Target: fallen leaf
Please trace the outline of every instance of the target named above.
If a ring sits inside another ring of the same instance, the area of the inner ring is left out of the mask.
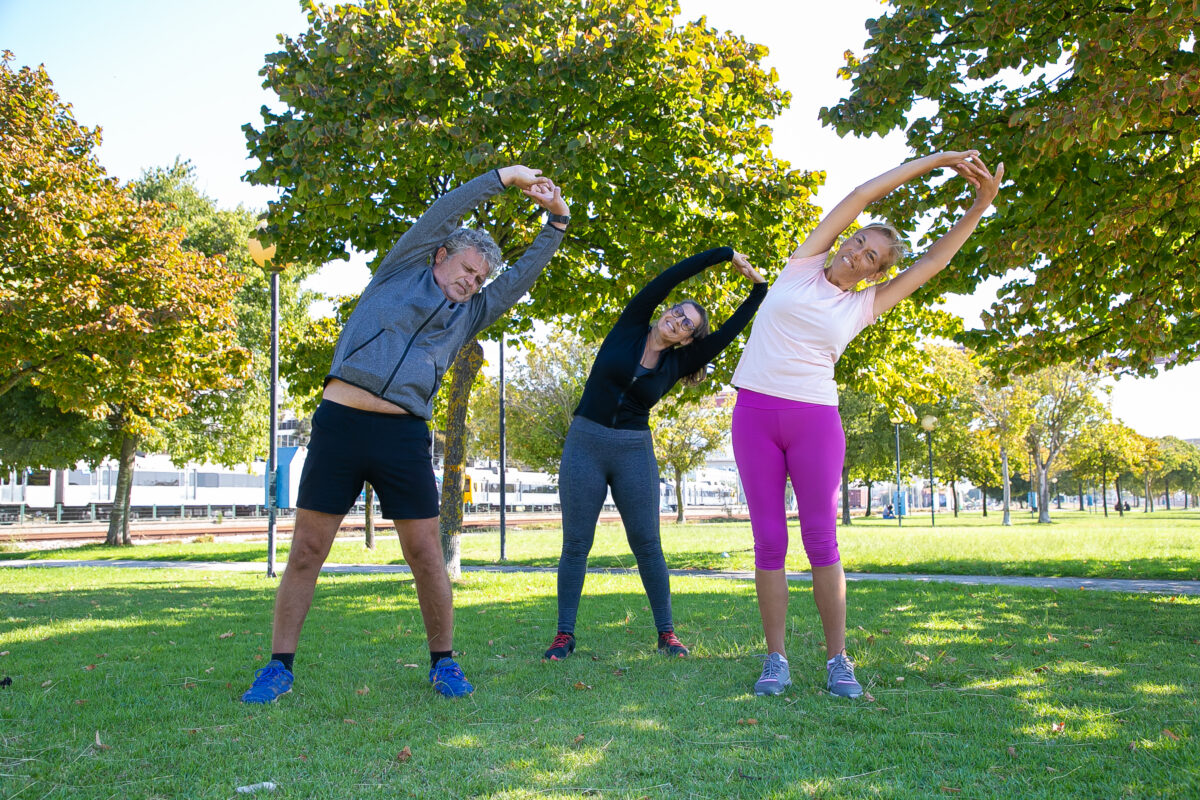
[[[1164,728],[1162,733],[1174,741],[1179,741],[1180,737],[1169,729]]]
[[[928,662],[932,659],[920,651],[916,651],[916,655],[924,661]]]
[[[396,760],[402,763],[409,761],[412,756],[411,748],[407,745],[402,748],[396,756]]]
[[[82,667],[86,671],[91,671],[95,669],[97,665],[93,664],[89,664]]]
[[[1065,731],[1065,723],[1061,722],[1057,722],[1052,724],[1051,728],[1052,732],[1060,733]]]
[[[53,679],[49,679],[45,681],[41,684],[41,688],[46,688],[50,687],[53,683]]]
[[[407,663],[403,665],[406,668],[419,668],[418,664]]]
[[[0,651],[0,657],[7,656],[10,654],[10,651],[4,650],[6,651]]]
[[[1046,772],[1049,773],[1057,773],[1058,771],[1057,769],[1049,766],[1046,767]]]
[[[353,725],[357,724],[355,720],[347,718],[344,718],[343,723]]]
[[[1015,758],[1017,757],[1017,753],[1014,746],[1010,746],[1007,748],[1007,752],[1010,757]]]
[[[622,676],[625,674],[625,670],[621,668],[618,668],[614,670],[612,674],[616,676]]]
[[[1128,750],[1133,751],[1137,750],[1137,743],[1133,741],[1131,741],[1128,746]]]
[[[83,705],[87,703],[87,699],[78,699],[74,701],[76,705]]]
[[[755,718],[746,718],[744,719],[738,719],[736,724],[743,725],[748,725],[752,726],[758,724],[758,720]]]
[[[1093,646],[1089,643],[1082,643],[1082,647],[1086,649],[1089,649]]]
[[[573,688],[577,690],[592,690],[593,686],[586,684],[581,681],[579,681],[573,684]]]
[[[1047,634],[1047,641],[1053,642],[1057,642],[1059,640],[1052,634]]]
[[[902,676],[898,676],[894,679],[896,683],[903,683],[906,679]]]
[[[866,640],[867,645],[869,646],[873,645],[875,640],[875,636],[873,635],[869,635]]]
[[[99,750],[106,750],[111,749],[110,746],[103,744],[100,738],[98,730],[95,733],[95,741],[94,746]]]
[[[191,728],[186,731],[190,734],[197,734],[200,730],[196,728]]]
[[[234,632],[229,631],[219,635],[218,639],[225,639],[235,636]]]
[[[891,634],[891,630],[886,628],[880,629],[880,633],[884,635],[888,635]]]
[[[494,642],[493,640],[488,640],[487,644],[489,645],[487,646],[493,646]]]
[[[371,691],[368,686],[364,685],[363,689],[356,690],[356,694],[362,696],[367,694]]]
[[[584,734],[579,734],[573,739],[573,743],[577,745],[586,739]]]
[[[214,667],[210,667],[204,670],[206,674],[209,673],[210,673],[216,668]]]
[[[864,690],[863,695],[864,700],[868,702],[876,702],[876,698],[868,692]]]
[[[956,794],[961,792],[961,789],[944,785],[940,787],[941,791],[945,793]]]

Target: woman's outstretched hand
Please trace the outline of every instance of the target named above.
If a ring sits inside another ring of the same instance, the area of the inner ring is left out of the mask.
[[[970,152],[976,153],[968,160],[961,161],[953,165],[956,172],[975,187],[976,193],[975,206],[981,209],[986,209],[994,200],[998,193],[1004,174],[1004,162],[999,163],[994,176],[975,150]]]
[[[751,264],[745,255],[737,252],[735,252],[732,259],[733,266],[743,275],[755,283],[766,283],[765,279]]]

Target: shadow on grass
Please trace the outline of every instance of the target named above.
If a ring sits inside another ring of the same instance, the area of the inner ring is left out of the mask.
[[[620,796],[912,797],[944,794],[943,786],[972,797],[1148,796],[1195,797],[1199,631],[1196,601],[1099,593],[856,583],[849,594],[850,647],[872,701],[840,702],[823,693],[824,649],[808,586],[793,586],[788,643],[795,685],[785,698],[755,698],[749,690],[759,671],[760,629],[751,584],[673,579],[677,629],[696,657],[681,661],[656,655],[650,613],[636,576],[589,576],[580,613],[578,652],[562,664],[539,661],[555,627],[554,575],[470,575],[456,587],[456,646],[477,694],[454,703],[435,696],[427,685],[424,635],[411,579],[388,576],[323,576],[297,657],[297,690],[271,708],[246,708],[235,700],[269,655],[269,622],[275,582],[256,576],[82,569],[9,573],[0,592],[0,667],[15,683],[0,693],[0,757],[14,789],[38,796],[108,797],[115,791],[147,797],[229,797],[235,786],[272,779],[297,797],[405,796],[578,796],[588,790]],[[412,760],[395,759],[407,745]]]

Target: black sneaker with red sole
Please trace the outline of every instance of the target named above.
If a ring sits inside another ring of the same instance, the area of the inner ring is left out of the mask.
[[[575,638],[573,634],[559,631],[555,636],[550,647],[543,655],[543,660],[558,661],[563,660],[571,654],[575,648]]]
[[[659,633],[658,644],[658,651],[664,654],[677,657],[685,657],[689,656],[690,652],[681,642],[673,631],[668,631]]]

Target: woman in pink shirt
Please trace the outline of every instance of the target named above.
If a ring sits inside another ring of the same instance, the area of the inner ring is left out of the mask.
[[[905,163],[861,185],[839,203],[795,251],[761,307],[733,379],[739,393],[732,421],[733,449],[748,502],[755,544],[756,590],[769,655],[754,691],[759,695],[780,695],[791,682],[784,641],[789,588],[784,568],[788,542],[784,489],[789,475],[796,495],[803,544],[812,567],[814,597],[822,622],[827,650],[827,689],[836,696],[856,697],[863,693],[845,650],[846,598],[845,579],[836,541],[837,494],[845,453],[845,438],[838,412],[834,364],[855,335],[942,270],[970,236],[997,194],[1005,170],[1001,163],[993,175],[974,150],[934,154]],[[888,225],[870,224],[851,233],[830,253],[862,211],[896,188],[935,169],[950,167],[975,187],[975,201],[959,221],[914,264],[890,280],[855,291],[859,283],[879,281],[905,251],[898,233]]]

